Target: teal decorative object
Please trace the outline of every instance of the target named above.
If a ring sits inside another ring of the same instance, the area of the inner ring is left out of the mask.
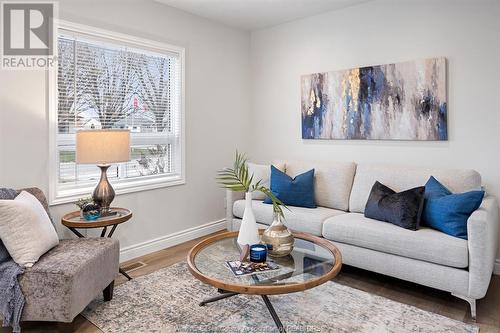
[[[100,206],[94,203],[88,203],[83,206],[81,210],[81,214],[84,219],[88,221],[94,221],[98,219],[101,215],[101,211]]]

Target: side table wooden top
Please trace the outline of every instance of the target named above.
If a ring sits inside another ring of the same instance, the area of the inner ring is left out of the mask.
[[[100,228],[109,226],[116,225],[126,222],[132,218],[132,213],[130,209],[116,207],[112,207],[110,210],[118,213],[115,215],[101,217],[93,221],[88,221],[80,217],[80,211],[75,211],[67,214],[62,217],[61,222],[64,226],[71,228]]]

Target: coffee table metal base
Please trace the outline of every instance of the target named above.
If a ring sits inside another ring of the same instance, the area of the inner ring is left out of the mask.
[[[283,325],[272,304],[267,295],[261,295],[262,298],[275,323],[280,333],[286,333],[285,329]],[[231,292],[226,291],[218,288],[219,295],[206,299],[199,303],[200,306],[204,306],[209,303],[211,303],[231,297],[238,295],[240,295],[239,293]]]

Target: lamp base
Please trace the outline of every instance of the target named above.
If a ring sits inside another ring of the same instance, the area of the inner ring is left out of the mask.
[[[101,176],[100,180],[95,189],[93,193],[93,201],[101,207],[101,215],[106,216],[110,215],[110,205],[113,200],[115,196],[115,192],[107,178],[107,169],[111,166],[107,164],[98,166],[101,170]]]

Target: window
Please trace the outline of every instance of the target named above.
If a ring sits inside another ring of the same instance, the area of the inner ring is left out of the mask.
[[[112,128],[129,129],[131,133],[131,161],[114,165],[108,170],[108,176],[117,194],[184,183],[183,147],[183,74],[184,52],[181,48],[70,24],[63,24],[58,31],[58,67],[50,77],[51,95],[51,160],[53,164],[51,180],[51,204],[68,202],[92,192],[100,176],[100,170],[94,165],[76,165],[75,160],[75,132],[80,129],[101,129]]]

